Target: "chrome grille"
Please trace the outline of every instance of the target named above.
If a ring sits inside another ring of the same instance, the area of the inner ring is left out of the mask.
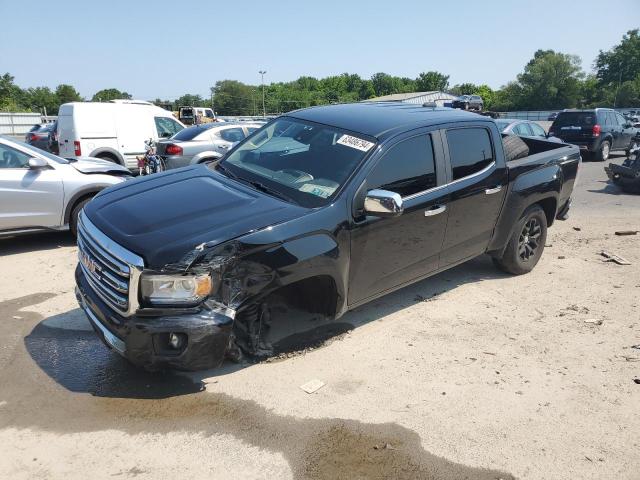
[[[142,259],[114,242],[101,232],[81,213],[78,225],[78,234],[77,239],[79,263],[87,281],[98,296],[117,312],[125,316],[132,315],[137,310],[138,304],[137,296],[139,276],[143,266]]]

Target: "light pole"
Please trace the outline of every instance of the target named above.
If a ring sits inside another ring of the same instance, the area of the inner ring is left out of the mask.
[[[267,72],[263,70],[260,70],[259,73],[260,75],[261,73],[262,96],[263,116],[264,117],[266,117],[265,100],[265,91],[264,80],[264,76]]]

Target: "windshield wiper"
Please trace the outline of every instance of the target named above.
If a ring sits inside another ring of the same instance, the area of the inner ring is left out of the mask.
[[[253,181],[240,177],[219,163],[215,168],[220,170],[228,177],[242,182],[252,186],[258,190],[276,197],[289,202],[297,204],[297,202],[291,197],[262,183],[257,181]]]
[[[226,176],[233,179],[239,179],[239,177],[234,173],[230,170],[225,167],[220,163],[218,163],[214,168],[221,171]]]
[[[246,179],[240,178],[239,180],[243,181],[252,186],[258,190],[276,197],[291,203],[297,203],[293,198],[287,195],[260,182],[256,181],[251,181]]]

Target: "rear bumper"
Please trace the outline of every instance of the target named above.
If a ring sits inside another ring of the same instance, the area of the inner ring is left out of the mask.
[[[109,347],[136,365],[149,370],[172,368],[183,370],[201,370],[217,367],[223,362],[233,325],[233,316],[211,308],[203,307],[200,311],[172,315],[119,317],[93,292],[79,266],[75,271],[76,285],[76,297],[81,308],[85,313],[99,338]],[[178,350],[170,349],[167,341],[169,333],[183,334],[186,339],[182,348]]]
[[[583,140],[572,140],[564,139],[561,137],[555,136],[564,142],[577,146],[582,151],[587,151],[592,153],[597,151],[600,147],[600,139],[596,138],[597,139]]]

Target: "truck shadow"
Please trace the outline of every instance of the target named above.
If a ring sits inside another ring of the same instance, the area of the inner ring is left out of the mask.
[[[63,247],[75,246],[76,242],[72,235],[68,232],[45,232],[41,233],[28,234],[17,236],[0,238],[0,255],[7,255],[52,250]]]
[[[236,363],[226,361],[220,368],[187,374],[174,371],[157,372],[153,373],[134,367],[116,353],[105,347],[97,337],[80,308],[50,317],[38,323],[24,339],[26,350],[41,370],[56,382],[69,391],[86,393],[100,397],[148,399],[159,399],[196,393],[204,390],[203,379],[227,375],[251,366],[252,362]],[[278,334],[279,340],[274,344],[277,356],[266,360],[270,362],[283,360],[299,352],[314,348],[319,348],[349,331],[420,302],[434,300],[440,295],[465,283],[507,277],[493,266],[490,259],[484,256],[385,296],[346,314],[339,321],[325,321],[317,318],[299,319],[295,329],[292,322],[285,322],[285,328]]]
[[[152,375],[133,368],[115,354],[102,347],[82,319],[81,312],[76,310],[42,320],[41,316],[27,308],[50,298],[51,294],[36,294],[0,303],[0,317],[19,319],[22,324],[38,322],[24,342],[29,355],[17,353],[0,373],[2,388],[0,392],[0,427],[62,434],[119,431],[131,436],[161,436],[174,433],[206,436],[231,436],[250,446],[280,455],[287,463],[294,478],[310,480],[344,478],[451,480],[465,478],[481,480],[513,480],[511,473],[472,467],[450,461],[424,450],[420,436],[414,431],[395,423],[369,423],[339,418],[307,418],[278,413],[255,402],[216,392],[186,395],[202,391],[202,387],[174,373]],[[40,380],[31,359],[49,376],[66,389],[53,388]],[[108,465],[110,476],[128,474],[116,464]],[[399,297],[415,295],[416,289],[397,295],[400,303],[410,300]],[[216,455],[207,454],[201,460],[215,463]],[[0,333],[17,326],[5,321]],[[72,392],[87,392],[96,396],[68,394]],[[224,366],[220,374],[230,373],[229,366]],[[145,472],[136,466],[134,471]]]

